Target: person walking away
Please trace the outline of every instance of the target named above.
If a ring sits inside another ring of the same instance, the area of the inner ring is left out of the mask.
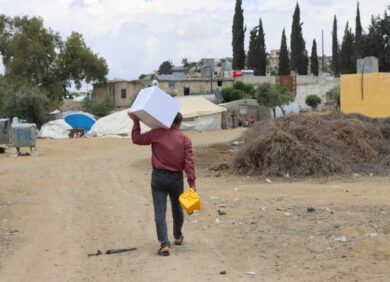
[[[179,202],[179,196],[184,192],[183,170],[186,173],[188,185],[196,191],[195,180],[195,165],[192,148],[192,143],[190,139],[179,130],[181,125],[182,117],[181,113],[177,114],[170,129],[157,128],[142,134],[140,132],[140,121],[135,115],[129,113],[129,117],[133,120],[132,139],[133,143],[139,145],[151,145],[152,151],[152,173],[151,186],[154,210],[155,221],[158,241],[160,242],[160,248],[156,254],[163,256],[169,256],[171,244],[168,237],[166,218],[167,197],[170,197],[173,221],[173,233],[175,245],[182,245],[184,237],[182,233],[182,229],[184,218],[183,211]]]

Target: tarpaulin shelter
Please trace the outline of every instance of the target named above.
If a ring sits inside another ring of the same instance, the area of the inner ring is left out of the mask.
[[[65,122],[69,124],[73,129],[82,129],[86,131],[90,130],[93,125],[96,121],[97,120],[90,115],[90,114],[82,112],[74,112],[76,113],[71,113],[65,116],[64,118]]]
[[[217,105],[211,102],[205,98],[199,95],[193,96],[175,97],[181,104],[180,112],[182,113],[183,117],[181,128],[183,130],[195,130],[199,131],[221,129],[222,115],[226,110],[226,108]]]

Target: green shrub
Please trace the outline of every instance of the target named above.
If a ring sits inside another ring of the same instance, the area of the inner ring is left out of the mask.
[[[83,103],[84,109],[86,111],[96,116],[101,117],[108,115],[115,109],[115,104],[113,100],[109,97],[106,97],[103,101],[93,100],[89,98],[85,99]]]
[[[239,89],[233,89],[233,91],[231,93],[231,101],[239,100],[245,97],[245,92]]]
[[[321,102],[321,98],[316,95],[309,95],[308,97],[307,95],[305,102],[308,106],[312,107],[312,108],[314,111]]]
[[[36,123],[39,128],[43,124],[44,118],[48,105],[49,100],[40,90],[39,88],[30,86],[28,85],[24,85],[17,90],[7,93],[4,100],[3,111],[3,115],[10,118],[16,117],[29,121],[27,122]]]
[[[224,102],[230,102],[231,100],[231,92],[235,89],[231,87],[226,87],[228,88],[223,88],[221,92],[221,94],[223,98]]]
[[[339,86],[337,86],[326,92],[326,96],[329,100],[330,101],[337,104],[339,108],[340,106],[340,90]]]
[[[245,92],[246,90],[246,84],[240,81],[236,81],[234,84],[233,88],[241,90]]]

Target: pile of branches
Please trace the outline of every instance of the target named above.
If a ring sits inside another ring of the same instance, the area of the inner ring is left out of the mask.
[[[385,170],[390,171],[390,120],[375,120],[362,116],[347,116],[340,114],[335,114],[324,116],[316,114],[300,114],[278,119],[261,122],[246,132],[243,145],[233,159],[233,169],[240,174],[252,175],[293,176],[297,177],[312,176],[324,176],[349,173],[353,172],[362,173],[370,171],[380,175]]]

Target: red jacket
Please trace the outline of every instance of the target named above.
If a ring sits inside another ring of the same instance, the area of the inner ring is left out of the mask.
[[[141,129],[139,120],[133,120],[134,123],[132,131],[132,140],[134,144],[143,145],[152,145],[152,164],[153,168],[166,170],[176,172],[185,171],[189,186],[195,188],[195,165],[193,157],[192,146],[191,140],[178,129],[180,128],[173,126],[168,129],[158,128],[142,134],[140,132]]]

